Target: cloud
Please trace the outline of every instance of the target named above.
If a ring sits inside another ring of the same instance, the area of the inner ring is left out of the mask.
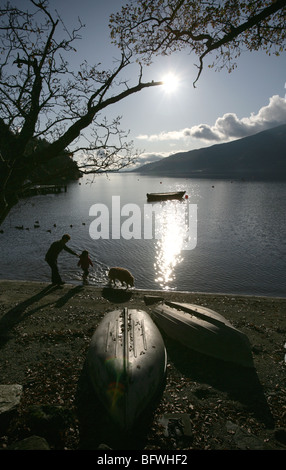
[[[214,127],[216,132],[224,138],[241,138],[270,128],[286,122],[286,99],[274,94],[269,100],[269,104],[260,109],[257,114],[252,113],[250,117],[239,119],[236,114],[230,113],[225,114],[222,118],[218,118]]]
[[[267,129],[286,123],[286,99],[274,94],[269,100],[269,104],[261,108],[256,114],[252,113],[250,116],[239,119],[235,113],[227,113],[217,119],[214,125],[202,124],[187,128],[177,131],[165,132],[155,135],[143,135],[136,137],[142,140],[146,140],[150,142],[163,141],[186,140],[190,138],[194,138],[202,140],[206,142],[223,142],[248,136]]]
[[[166,153],[162,152],[163,153],[143,153],[140,155],[136,164],[136,166],[140,166],[146,164],[153,163],[153,162],[161,160],[161,159],[170,155],[170,153]]]
[[[184,135],[186,136],[189,135],[189,137],[192,137],[208,141],[217,141],[221,140],[218,134],[209,126],[205,124],[202,124],[198,126],[193,126],[190,130],[188,134],[185,131]]]
[[[164,154],[162,153],[142,153],[139,158],[141,164],[150,163],[154,162],[159,160],[165,156],[169,156],[169,153]]]
[[[151,136],[145,135],[141,135],[137,136],[137,139],[142,140],[146,140],[150,142],[156,142],[170,140],[181,140],[182,138],[182,132],[185,132],[183,131],[171,131],[169,132],[163,132],[159,134],[149,135]]]
[[[132,169],[134,169],[143,165],[155,162],[160,160],[171,155],[171,153],[169,152],[162,152],[160,153],[143,153],[139,156],[137,161],[132,167]],[[176,153],[177,153],[177,151],[173,152]]]

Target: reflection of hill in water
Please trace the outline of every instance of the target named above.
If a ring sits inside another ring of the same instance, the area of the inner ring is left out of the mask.
[[[210,178],[240,178],[268,180],[282,180],[286,179],[286,161],[285,157],[286,139],[286,124],[238,140],[227,143],[214,145],[210,147],[175,154],[169,157],[163,159],[143,166],[136,170],[138,173],[162,176],[173,176]]]

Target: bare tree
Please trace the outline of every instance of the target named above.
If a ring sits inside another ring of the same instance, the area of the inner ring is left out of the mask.
[[[122,48],[121,57],[110,70],[100,70],[100,64],[90,65],[85,61],[77,71],[72,69],[64,57],[75,50],[74,43],[78,40],[83,26],[80,21],[73,31],[68,31],[57,13],[52,14],[49,9],[48,0],[31,0],[28,11],[13,6],[8,2],[5,7],[0,7],[0,189],[0,223],[4,220],[11,208],[16,203],[23,184],[31,172],[41,165],[52,160],[65,150],[81,154],[80,167],[88,172],[92,172],[121,169],[133,162],[135,157],[132,143],[127,140],[128,134],[120,129],[120,117],[116,117],[110,122],[101,114],[106,108],[143,89],[160,85],[161,82],[142,82],[142,69],[139,64],[137,80],[134,85],[121,78],[122,74],[132,62],[132,53],[129,48]],[[45,139],[50,145],[37,145],[40,139]],[[73,144],[73,150],[68,149]]]
[[[212,66],[216,65],[219,69],[226,66],[230,72],[236,65],[236,59],[241,53],[243,49],[251,51],[264,50],[269,54],[272,52],[278,55],[285,50],[286,28],[286,0],[206,0],[202,1],[192,0],[132,0],[118,13],[111,15],[110,27],[114,43],[122,47],[127,44],[149,64],[156,54],[167,55],[177,51],[184,50],[195,53],[199,58],[198,71],[194,86],[200,76],[206,56],[216,51],[216,56]]]

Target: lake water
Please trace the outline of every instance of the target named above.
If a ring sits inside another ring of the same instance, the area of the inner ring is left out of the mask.
[[[50,244],[67,232],[71,237],[68,246],[79,253],[84,249],[88,250],[94,266],[90,271],[89,283],[96,286],[105,286],[108,280],[107,273],[110,266],[121,266],[130,270],[135,278],[135,287],[139,289],[164,289],[197,292],[208,292],[276,296],[286,296],[285,273],[286,245],[286,183],[229,181],[220,180],[161,178],[128,173],[95,176],[93,184],[88,176],[69,184],[67,192],[56,195],[38,196],[22,200],[11,212],[2,225],[0,234],[1,278],[6,279],[50,281],[50,268],[43,259]],[[82,282],[82,274],[75,257],[63,251],[59,257],[59,267],[64,281],[75,284]],[[187,199],[171,202],[147,204],[146,193],[179,190],[186,190]]]

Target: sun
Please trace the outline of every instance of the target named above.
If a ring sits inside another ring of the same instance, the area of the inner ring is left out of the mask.
[[[177,89],[179,85],[179,77],[172,73],[168,73],[163,79],[163,88],[166,93],[171,93],[177,90]]]

